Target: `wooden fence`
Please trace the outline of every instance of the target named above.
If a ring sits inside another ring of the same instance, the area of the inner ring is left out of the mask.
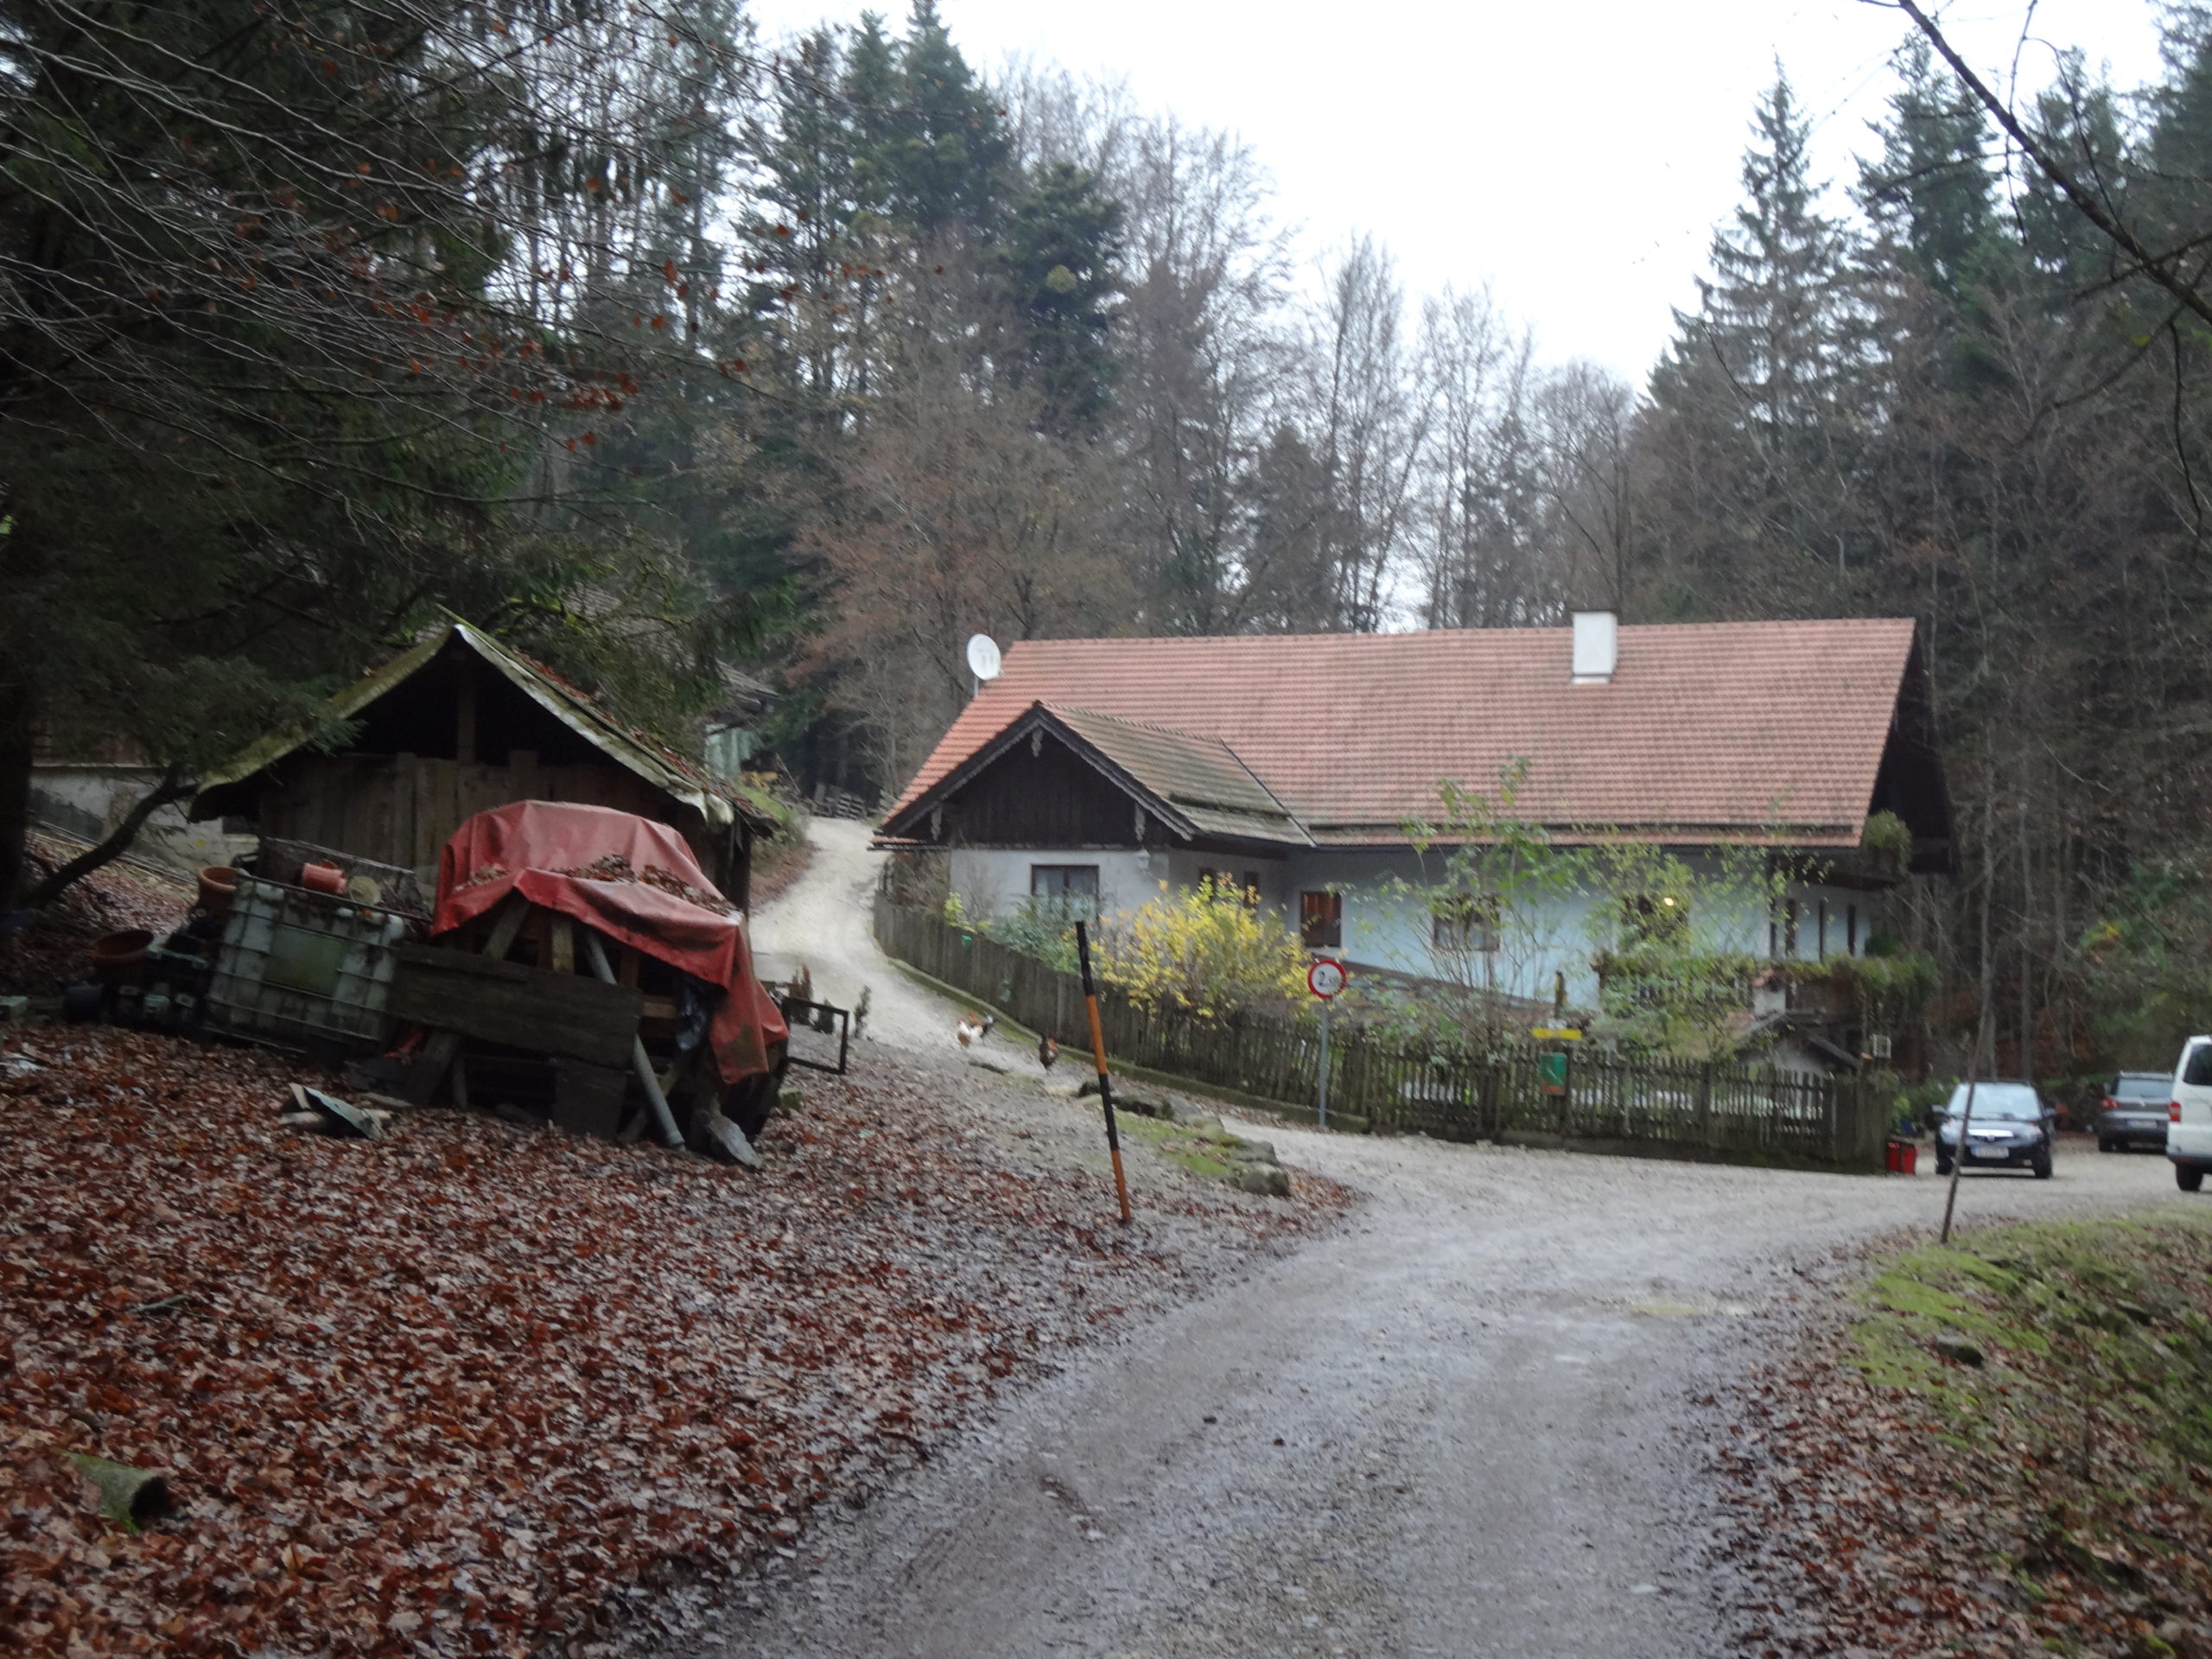
[[[1562,1058],[1528,1044],[1498,1053],[1427,1052],[1388,1044],[1357,1032],[1335,1033],[1330,1044],[1330,1112],[1361,1118],[1373,1132],[1420,1132],[1452,1140],[1493,1139],[1732,1161],[1812,1164],[1859,1171],[1881,1169],[1887,1118],[1881,1102],[1850,1077],[1807,1077],[1768,1067],[1628,1059],[1592,1050]],[[1205,1020],[1177,1009],[1142,1009],[1108,987],[1100,988],[1100,1018],[1109,1055],[1121,1062],[1279,1103],[1312,1103],[1317,1091],[1318,1032],[1306,1023],[1246,1014]],[[887,953],[1078,1051],[1089,1041],[1079,978],[992,941],[977,928],[950,925],[931,911],[897,906],[881,893],[875,898],[874,936]]]

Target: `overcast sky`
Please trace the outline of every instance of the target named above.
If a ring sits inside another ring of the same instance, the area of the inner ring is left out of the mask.
[[[1281,220],[1299,227],[1312,257],[1365,230],[1391,248],[1410,294],[1490,283],[1511,315],[1534,328],[1543,359],[1591,358],[1639,385],[1671,333],[1670,306],[1690,304],[1713,225],[1740,200],[1739,167],[1753,103],[1782,62],[1814,121],[1824,171],[1847,181],[1854,154],[1869,153],[1889,84],[1886,60],[1909,23],[1900,12],[1855,0],[1567,0],[1424,3],[1422,0],[1228,4],[1217,0],[939,0],[957,44],[982,69],[1025,53],[1096,79],[1124,81],[1140,105],[1241,133],[1274,175]],[[2056,47],[2080,46],[2126,89],[2157,70],[2155,12],[2146,0],[2042,0],[2020,69],[2024,83],[2046,78]],[[1955,40],[1980,67],[2010,73],[2025,0],[1960,0],[1942,13]],[[828,19],[849,22],[862,6],[752,0],[752,13],[767,39]],[[879,0],[877,8],[903,20],[906,0]]]

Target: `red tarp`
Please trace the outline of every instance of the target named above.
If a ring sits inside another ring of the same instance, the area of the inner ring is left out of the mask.
[[[670,826],[609,808],[530,800],[480,813],[462,823],[441,854],[433,931],[444,933],[493,910],[512,892],[535,905],[563,913],[711,985],[727,988],[708,1033],[723,1081],[730,1084],[768,1071],[768,1046],[786,1042],[789,1032],[781,1013],[756,977],[740,921],[647,882],[680,884],[726,910],[728,903],[707,879],[682,836]],[[639,879],[595,879],[575,872],[614,868],[618,859]]]

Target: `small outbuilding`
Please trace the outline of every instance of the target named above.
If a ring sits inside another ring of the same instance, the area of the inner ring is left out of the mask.
[[[247,818],[262,836],[300,842],[422,874],[428,887],[442,849],[461,823],[480,812],[524,800],[571,802],[613,808],[675,827],[716,886],[742,909],[748,909],[753,842],[776,826],[772,813],[742,788],[621,720],[600,699],[470,625],[455,620],[331,699],[328,718],[352,723],[354,734],[336,752],[317,748],[308,728],[271,734],[205,779],[189,810],[191,819]]]

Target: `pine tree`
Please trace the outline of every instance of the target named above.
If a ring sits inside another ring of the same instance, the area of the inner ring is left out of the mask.
[[[1063,433],[1092,429],[1108,405],[1117,371],[1108,338],[1113,321],[1112,301],[1122,285],[1117,264],[1124,209],[1103,194],[1096,176],[1065,161],[1046,164],[1007,217],[1001,253],[1024,347],[1019,379],[1033,378],[1051,425]]]
[[[956,224],[988,229],[999,208],[1012,150],[996,102],[954,45],[932,0],[914,0],[906,37],[896,48],[896,105],[885,108],[874,161],[884,187],[886,211],[894,220],[929,238]]]
[[[1695,607],[1739,613],[1820,607],[1823,583],[1845,580],[1861,541],[1848,502],[1870,348],[1853,238],[1817,207],[1822,190],[1809,176],[1808,130],[1783,77],[1758,104],[1742,175],[1746,199],[1713,240],[1697,311],[1676,314],[1677,338],[1652,377],[1656,448],[1676,452],[1662,470],[1662,486],[1690,493],[1656,518],[1694,531],[1654,556],[1704,568],[1688,587]],[[1782,549],[1802,556],[1796,575],[1773,557]],[[1808,566],[1827,575],[1808,585]]]
[[[668,190],[716,141],[693,124],[704,83],[732,73],[728,16],[702,3],[699,32],[604,16],[554,32],[529,4],[429,0],[390,6],[201,0],[165,6],[0,0],[10,67],[0,87],[9,144],[0,163],[0,912],[16,898],[34,742],[129,740],[179,788],[197,771],[317,702],[321,690],[448,604],[493,626],[577,584],[573,510],[600,482],[597,429],[649,383],[686,365],[677,296],[693,219],[668,220]]]
[[[2066,53],[2052,85],[2037,99],[2031,126],[2041,143],[2077,177],[2088,182],[2126,216],[2127,158],[2113,94],[2107,84],[2090,79],[2081,52]],[[2030,268],[2042,276],[2050,307],[2063,310],[2113,270],[2115,251],[2110,239],[2089,223],[2040,168],[2024,169],[2017,197],[2020,241]]]
[[[1995,176],[1987,157],[1988,126],[1980,105],[1936,59],[1923,35],[1914,34],[1894,59],[1901,83],[1880,132],[1884,152],[1878,162],[1863,163],[1857,200],[1878,227],[1895,238],[1918,278],[1930,289],[1956,302],[1986,276],[2002,251],[1995,210]]]
[[[1848,387],[1858,354],[1850,238],[1843,228],[1816,208],[1821,190],[1809,178],[1809,129],[1798,111],[1787,78],[1779,78],[1759,105],[1742,174],[1746,199],[1709,248],[1712,276],[1700,279],[1700,308],[1695,315],[1675,314],[1679,336],[1669,366],[1681,368],[1700,359],[1711,359],[1737,393],[1744,430],[1780,465],[1787,465],[1806,444],[1821,448],[1821,433]]]

